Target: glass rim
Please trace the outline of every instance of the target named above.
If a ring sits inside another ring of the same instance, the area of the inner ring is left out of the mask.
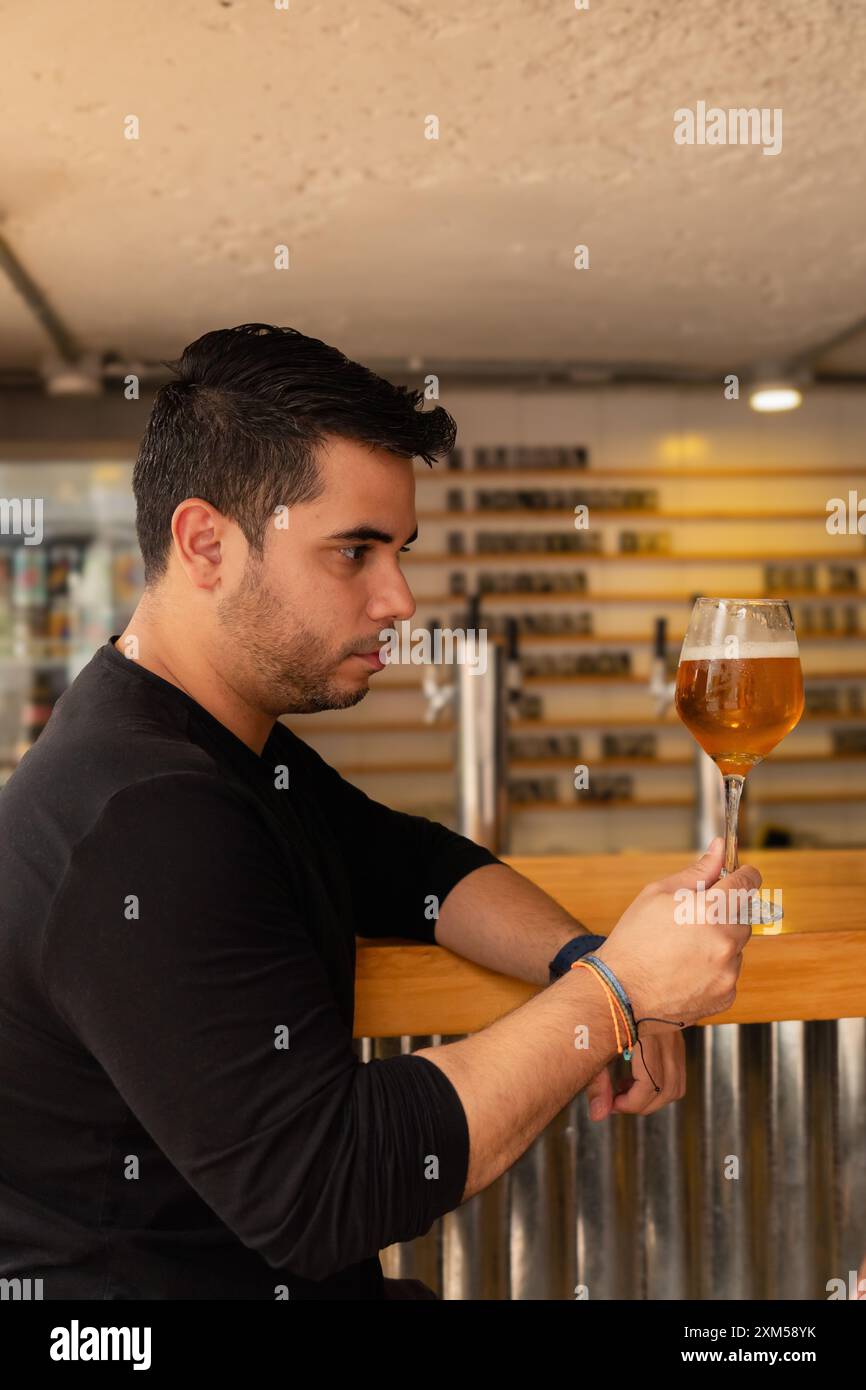
[[[754,607],[763,606],[789,606],[789,600],[784,598],[765,598],[757,599],[735,598],[720,598],[705,596],[698,596],[694,601],[695,606],[699,604],[731,604],[739,606],[745,605]]]

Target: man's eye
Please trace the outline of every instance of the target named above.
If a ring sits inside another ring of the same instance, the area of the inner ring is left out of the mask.
[[[359,563],[370,547],[366,545],[343,547],[338,553],[345,555],[349,558],[352,563]],[[410,552],[411,546],[405,545],[399,549],[403,552]]]

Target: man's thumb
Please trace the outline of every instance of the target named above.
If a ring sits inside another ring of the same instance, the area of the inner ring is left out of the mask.
[[[696,890],[701,883],[706,888],[716,883],[719,878],[724,861],[724,838],[715,837],[701,857],[692,865],[662,881],[661,886],[666,892],[672,892],[679,888]]]

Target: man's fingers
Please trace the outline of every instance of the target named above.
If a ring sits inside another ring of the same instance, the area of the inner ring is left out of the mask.
[[[586,1088],[590,1117],[594,1120],[600,1120],[606,1117],[610,1112],[613,1099],[613,1090],[609,1069],[605,1068],[597,1074]]]
[[[666,1077],[658,1094],[648,1077],[642,1076],[633,1080],[628,1089],[616,1096],[613,1103],[613,1114],[648,1114],[660,1109],[678,1097],[677,1093]]]
[[[731,874],[719,880],[717,887],[751,890],[760,888],[762,881],[762,875],[754,865],[742,865]]]
[[[656,1097],[655,1089],[647,1077],[633,1079],[624,1090],[615,1097],[613,1104],[613,1113],[626,1114],[633,1114],[642,1112]]]
[[[680,1033],[647,1039],[632,1060],[633,1079],[614,1100],[612,1112],[626,1114],[650,1114],[683,1097],[686,1087],[686,1064],[684,1039]]]
[[[713,892],[723,891],[727,896],[725,901],[726,911],[725,919],[740,951],[745,947],[753,932],[752,922],[753,902],[760,901],[758,891],[763,878],[754,866],[745,865],[719,881],[714,887]]]
[[[762,875],[754,865],[743,865],[727,876],[719,878],[724,862],[724,840],[717,836],[696,863],[658,882],[656,887],[663,892],[672,893],[683,888],[696,890],[700,887],[707,889],[714,885],[720,888],[732,888],[736,890],[757,890],[762,882]]]

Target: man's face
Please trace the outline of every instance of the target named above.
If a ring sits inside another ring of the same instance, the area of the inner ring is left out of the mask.
[[[263,562],[250,557],[239,585],[217,603],[218,642],[231,668],[230,681],[246,698],[271,715],[350,707],[364,698],[377,668],[359,654],[379,650],[384,641],[379,632],[413,616],[416,605],[400,567],[399,553],[416,534],[414,461],[331,435],[317,454],[324,491],[315,501],[291,506],[281,527],[277,518],[267,529]]]

